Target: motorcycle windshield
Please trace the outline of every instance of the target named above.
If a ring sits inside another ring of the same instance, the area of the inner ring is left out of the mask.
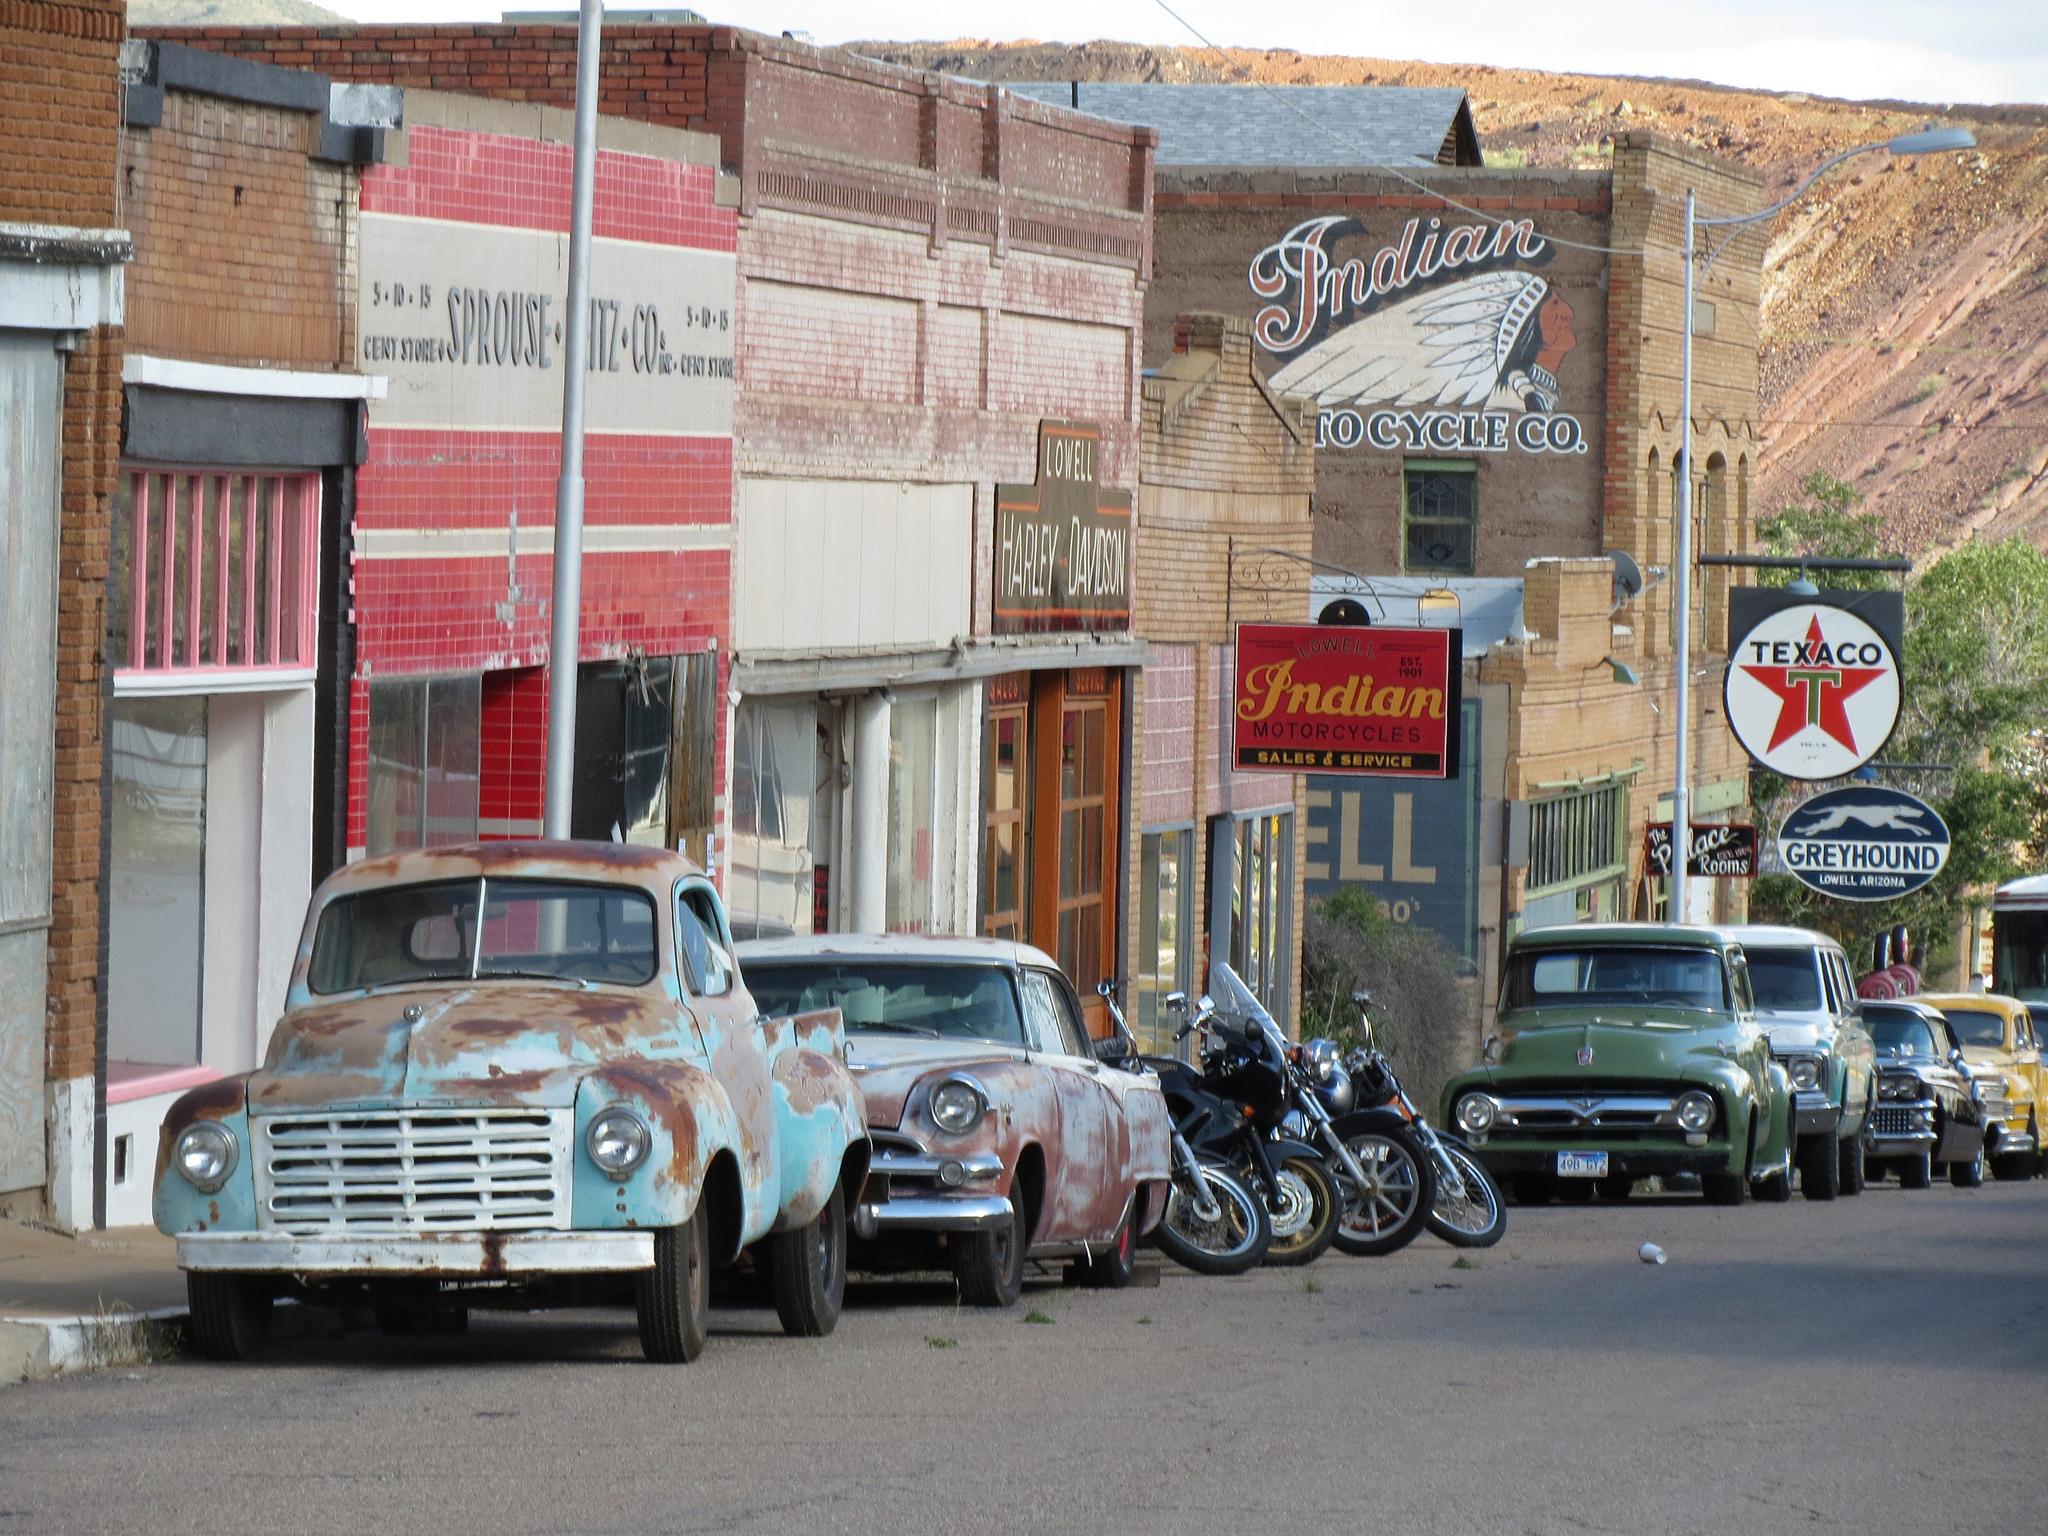
[[[1248,1035],[1280,1035],[1277,1025],[1255,994],[1227,962],[1215,960],[1210,967],[1207,989],[1219,1016],[1245,1030]]]

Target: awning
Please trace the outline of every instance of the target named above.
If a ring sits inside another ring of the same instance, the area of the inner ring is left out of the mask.
[[[734,654],[729,686],[742,697],[857,692],[886,687],[927,685],[966,681],[1013,672],[1099,667],[1125,668],[1143,666],[1149,653],[1144,640],[1120,634],[1110,635],[986,637],[925,651],[794,656],[770,653]]]

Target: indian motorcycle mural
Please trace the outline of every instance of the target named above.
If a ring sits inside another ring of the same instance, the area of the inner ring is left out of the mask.
[[[1560,370],[1575,345],[1572,307],[1537,269],[1549,262],[1554,249],[1527,219],[1449,227],[1438,217],[1410,217],[1394,241],[1370,253],[1340,257],[1334,248],[1367,235],[1359,219],[1325,215],[1299,224],[1252,259],[1249,285],[1266,303],[1253,318],[1255,339],[1284,362],[1269,382],[1280,392],[1313,396],[1320,403],[1318,447],[1435,452],[1586,453],[1590,448],[1578,417],[1558,411]]]

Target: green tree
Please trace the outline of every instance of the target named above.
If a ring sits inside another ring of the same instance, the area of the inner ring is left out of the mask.
[[[1828,558],[1876,558],[1888,552],[1882,549],[1885,533],[1882,517],[1853,510],[1863,497],[1854,487],[1822,471],[1813,471],[1801,484],[1802,501],[1782,507],[1776,514],[1761,519],[1756,527],[1761,552],[1771,555]],[[1893,580],[1887,573],[1843,571],[1815,573],[1817,584],[1850,590],[1881,590]],[[1797,573],[1788,569],[1759,572],[1760,586],[1787,586]]]

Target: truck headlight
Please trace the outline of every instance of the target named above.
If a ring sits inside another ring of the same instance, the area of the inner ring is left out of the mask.
[[[1454,1117],[1460,1129],[1469,1134],[1482,1134],[1490,1130],[1498,1118],[1499,1106],[1495,1100],[1484,1094],[1474,1093],[1462,1097],[1455,1106]]]
[[[586,1146],[592,1161],[606,1176],[623,1180],[647,1159],[652,1146],[650,1129],[637,1112],[624,1105],[612,1105],[593,1117],[586,1134]]]
[[[189,1126],[178,1135],[173,1148],[173,1163],[184,1178],[201,1192],[212,1193],[223,1187],[238,1161],[238,1144],[233,1132],[214,1121],[199,1121]]]
[[[1819,1064],[1813,1057],[1792,1058],[1788,1063],[1788,1071],[1792,1087],[1798,1091],[1812,1090],[1818,1086],[1820,1077]]]
[[[981,1121],[987,1110],[986,1097],[975,1084],[963,1078],[948,1078],[934,1087],[930,1100],[930,1116],[939,1130],[951,1135],[961,1135],[973,1130]]]
[[[1681,1129],[1689,1134],[1702,1134],[1710,1128],[1715,1118],[1716,1106],[1712,1097],[1702,1092],[1692,1091],[1681,1096],[1675,1105],[1675,1116]]]

